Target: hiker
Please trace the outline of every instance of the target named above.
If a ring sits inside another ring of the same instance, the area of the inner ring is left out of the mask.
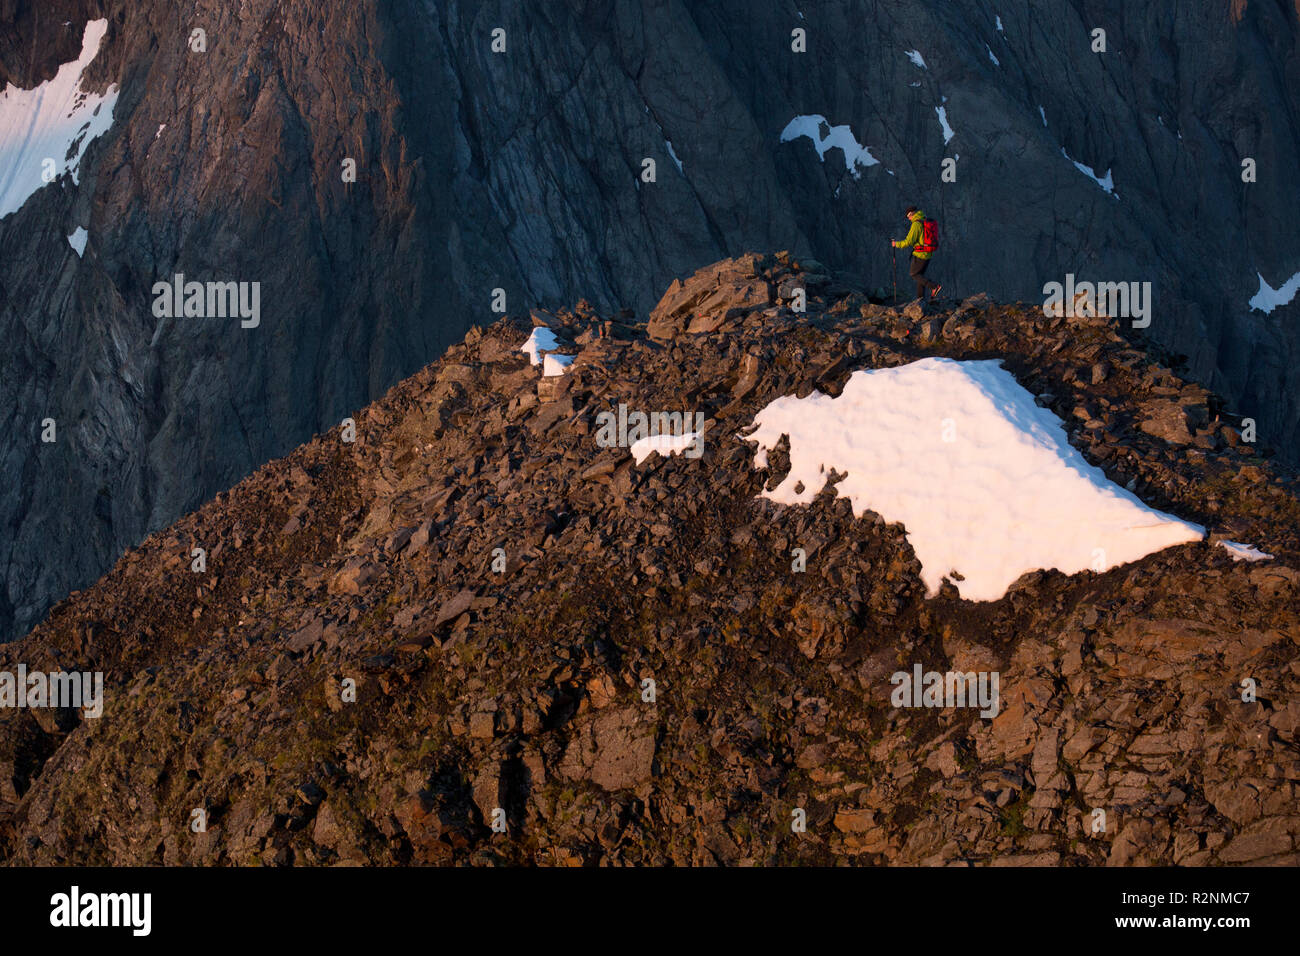
[[[933,254],[937,247],[937,222],[926,217],[923,211],[912,205],[906,211],[907,218],[912,224],[905,239],[901,241],[892,241],[891,245],[896,249],[914,247],[911,259],[910,274],[916,282],[917,298],[924,300],[928,288],[931,298],[936,298],[942,286],[928,279],[925,274]]]

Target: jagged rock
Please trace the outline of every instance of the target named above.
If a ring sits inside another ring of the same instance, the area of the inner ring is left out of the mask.
[[[652,725],[647,725],[638,711],[628,708],[603,712],[576,732],[560,764],[559,773],[571,779],[588,779],[607,790],[630,788],[650,779],[653,769],[655,742]]]
[[[1141,407],[1143,418],[1139,426],[1143,431],[1172,443],[1181,444],[1189,444],[1193,438],[1188,426],[1188,417],[1182,405],[1175,401],[1163,400],[1155,400],[1144,403]]]
[[[965,298],[956,310],[956,315],[962,315],[965,313],[986,311],[993,306],[993,301],[987,293],[979,293]]]
[[[925,346],[933,344],[940,336],[942,330],[945,326],[945,319],[938,317],[933,317],[923,322],[916,328],[915,339],[918,344]]]
[[[1208,784],[1205,789],[1206,797],[1219,813],[1238,824],[1247,824],[1257,819],[1261,813],[1259,788],[1246,781],[1236,781]]]
[[[676,279],[650,314],[647,331],[654,339],[670,339],[681,332],[696,333],[715,331],[726,320],[743,314],[750,309],[765,308],[771,301],[769,282],[760,275],[767,262],[766,257],[750,254],[735,260],[725,260],[698,270],[686,283]]]
[[[418,858],[433,862],[442,861],[448,854],[442,839],[444,832],[443,820],[437,802],[432,794],[422,790],[398,801],[392,813],[402,832],[415,850]]]
[[[1219,860],[1229,863],[1247,863],[1291,851],[1293,847],[1292,833],[1297,830],[1297,818],[1285,819],[1277,816],[1252,823],[1218,851]]]
[[[447,600],[441,605],[434,623],[434,627],[440,627],[444,624],[455,619],[471,608],[475,598],[475,592],[470,589],[463,589]]]
[[[357,595],[382,573],[382,567],[359,556],[348,561],[340,572],[331,580],[329,588],[331,593]]]
[[[295,653],[300,653],[309,648],[324,637],[324,622],[318,618],[314,618],[291,636],[286,643],[286,648]]]
[[[490,761],[480,771],[474,780],[473,791],[473,799],[484,821],[489,823],[492,819],[495,811],[503,806],[502,766],[498,761]]]

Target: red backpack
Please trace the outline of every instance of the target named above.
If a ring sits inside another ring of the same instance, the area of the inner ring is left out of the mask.
[[[922,221],[922,233],[921,240],[916,247],[916,251],[921,252],[932,253],[937,250],[938,238],[938,226],[935,220],[927,218]]]

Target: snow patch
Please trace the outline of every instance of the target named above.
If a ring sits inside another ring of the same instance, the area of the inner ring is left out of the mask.
[[[668,152],[672,160],[675,164],[679,171],[684,177],[684,169],[682,163],[673,149],[671,142],[665,139],[665,144]]]
[[[76,61],[61,65],[55,77],[30,90],[25,90],[9,84],[0,95],[0,219],[21,208],[30,197],[47,184],[43,174],[45,159],[53,159],[55,179],[69,173],[74,184],[78,183],[79,165],[88,145],[111,127],[113,110],[119,88],[114,84],[103,94],[82,91],[81,84],[83,73],[96,56],[108,26],[106,18],[86,23],[80,55]]]
[[[88,237],[88,233],[86,229],[82,227],[77,227],[72,234],[67,237],[68,242],[79,258],[83,256]]]
[[[688,449],[693,447],[700,438],[699,433],[691,432],[680,435],[662,434],[642,438],[633,443],[629,450],[638,466],[653,452],[657,451],[665,457],[684,452]]]
[[[576,356],[556,354],[545,354],[543,362],[543,377],[557,377],[563,375],[574,361]]]
[[[1000,61],[994,54],[990,46],[989,48],[986,43],[986,48],[988,52],[988,56],[994,65],[1000,66]]]
[[[999,15],[995,15],[996,25],[996,29],[1000,32],[1004,32],[1003,25]]]
[[[945,145],[954,137],[954,132],[949,124],[946,113],[946,108],[942,106],[935,107],[943,132]]]
[[[856,179],[860,176],[859,167],[867,167],[878,164],[879,160],[872,156],[868,147],[861,145],[854,136],[848,125],[833,126],[820,114],[794,116],[781,133],[780,142],[785,143],[806,135],[812,142],[823,162],[825,154],[830,148],[840,148],[844,155],[845,163]],[[821,131],[823,126],[828,130],[824,136]]]
[[[1245,560],[1251,562],[1274,559],[1273,555],[1265,552],[1253,546],[1226,540],[1219,540],[1216,545],[1227,550],[1235,561]]]
[[[1262,275],[1257,273],[1260,285],[1259,289],[1255,295],[1249,300],[1248,304],[1252,310],[1258,310],[1268,314],[1278,307],[1287,305],[1293,300],[1300,289],[1300,272],[1297,272],[1279,288],[1274,289],[1265,281]]]
[[[906,56],[910,59],[913,64],[922,69],[927,69],[927,66],[922,56],[918,50],[913,49],[913,50],[906,51]]]
[[[1062,146],[1062,155],[1074,165],[1077,169],[1096,183],[1108,194],[1118,199],[1118,195],[1114,191],[1111,170],[1108,169],[1104,177],[1099,177],[1093,168],[1072,159]]]
[[[1052,567],[1067,573],[1107,569],[1171,546],[1204,539],[1205,529],[1152,509],[1092,465],[1068,441],[1063,422],[1034,399],[997,360],[960,361],[930,357],[898,368],[855,371],[837,399],[816,391],[803,400],[785,395],[758,412],[753,433],[741,437],[758,445],[754,467],[765,467],[768,453],[787,434],[791,469],[778,487],[762,495],[786,505],[809,504],[824,487],[831,469],[845,476],[833,489],[849,499],[856,516],[871,509],[890,522],[901,522],[922,567],[921,576],[932,596],[954,571],[965,578],[954,582],[965,600],[997,600],[1023,572]]]
[[[559,341],[551,329],[544,326],[536,326],[532,331],[527,341],[519,349],[529,355],[531,364],[535,366],[542,363],[542,357],[541,353],[556,350],[559,346]]]
[[[1043,125],[1046,129],[1048,123],[1043,106],[1039,104],[1038,108]]]

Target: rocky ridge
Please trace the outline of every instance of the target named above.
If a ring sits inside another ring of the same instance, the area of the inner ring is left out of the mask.
[[[1300,777],[1300,507],[1295,476],[1246,443],[1214,394],[1186,382],[1156,345],[1119,336],[1110,320],[1054,318],[977,296],[950,310],[884,308],[812,260],[752,254],[713,265],[669,289],[646,323],[579,305],[470,331],[461,344],[357,414],[355,443],[334,428],[129,551],[100,583],[63,601],[30,636],[0,649],[0,668],[103,670],[108,691],[102,718],[29,709],[0,711],[0,854],[9,864],[676,864],[888,863],[1016,865],[1300,863],[1296,787]],[[780,508],[755,496],[784,469],[779,453],[760,471],[739,432],[775,396],[839,390],[852,370],[899,365],[926,355],[997,358],[1068,423],[1073,444],[1152,505],[1274,554],[1272,562],[1236,562],[1210,542],[1176,547],[1101,574],[1029,573],[997,603],[962,602],[950,586],[927,600],[904,529],[871,515],[856,519],[830,488],[809,508]],[[706,413],[704,456],[633,459],[626,449],[596,447],[595,414],[615,404]],[[970,711],[892,708],[889,675],[916,665],[1001,672],[1001,713],[987,721]],[[575,360],[564,375],[544,378],[519,350],[533,324],[549,325]],[[1242,703],[1239,684],[1255,679],[1259,700]],[[192,548],[206,549],[206,571],[191,571]],[[799,288],[809,296],[804,315],[788,307]],[[194,809],[206,811],[206,832],[189,829]],[[792,548],[806,549],[806,571],[792,569]],[[806,813],[807,832],[791,831],[796,809]],[[1093,833],[1094,809],[1106,811],[1105,831]]]

